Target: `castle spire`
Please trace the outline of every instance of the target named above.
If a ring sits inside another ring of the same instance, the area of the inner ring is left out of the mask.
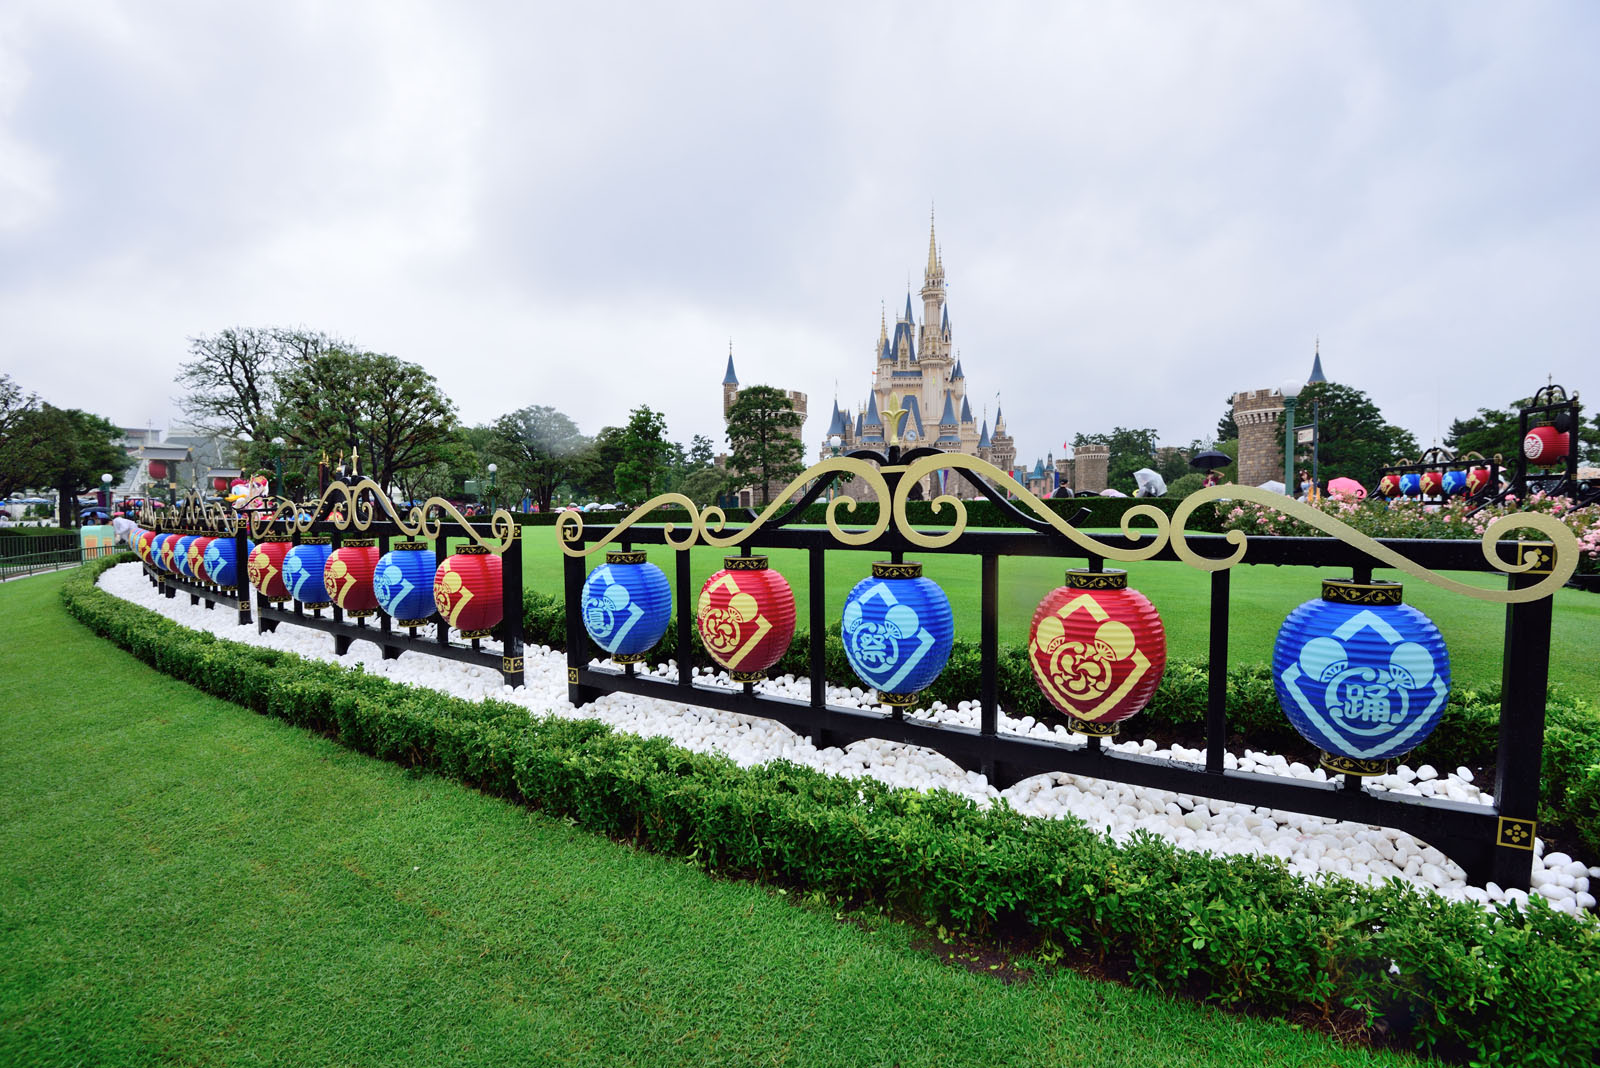
[[[1321,383],[1325,383],[1327,380],[1322,368],[1320,361],[1320,337],[1318,336],[1316,343],[1313,368],[1306,384]]]
[[[941,258],[937,242],[933,210],[930,205],[930,233],[927,264],[925,270],[925,276],[924,295],[925,299],[929,290],[942,287],[944,280],[944,275]]]
[[[738,380],[735,373],[733,361],[733,345],[730,337],[728,358],[723,385],[738,385]]]

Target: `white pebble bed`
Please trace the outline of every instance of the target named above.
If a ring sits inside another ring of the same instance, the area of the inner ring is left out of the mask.
[[[578,709],[567,701],[566,656],[541,645],[525,648],[525,686],[512,691],[497,671],[413,652],[385,661],[376,645],[358,640],[344,658],[334,657],[330,634],[285,623],[271,634],[240,626],[225,600],[212,610],[190,605],[184,592],[169,600],[158,595],[135,562],[108,569],[100,580],[101,588],[195,630],[346,666],[361,665],[366,673],[472,700],[492,697],[529,708],[531,714],[594,719],[632,734],[663,737],[690,750],[722,753],[744,767],[782,759],[841,776],[869,776],[896,787],[951,790],[985,805],[998,796],[1022,813],[1047,819],[1073,815],[1121,842],[1140,829],[1165,837],[1182,848],[1216,853],[1278,856],[1303,877],[1332,873],[1371,884],[1396,876],[1453,900],[1471,900],[1492,908],[1506,900],[1526,901],[1525,891],[1468,884],[1460,866],[1426,843],[1399,831],[1058,773],[1034,776],[1002,791],[931,750],[873,739],[821,750],[775,721],[630,694],[610,694]],[[1600,871],[1536,841],[1532,888],[1555,908],[1573,914],[1595,910]],[[1427,765],[1413,769],[1402,765],[1393,774],[1372,780],[1368,787],[1479,804],[1493,802],[1465,767],[1446,773]],[[1242,756],[1225,755],[1227,768],[1306,779],[1326,780],[1326,772],[1276,755],[1246,750]],[[1083,737],[1027,717],[1014,719],[1000,712],[1000,731],[1084,745]],[[1121,751],[1203,765],[1204,752],[1179,746],[1162,750],[1152,740],[1107,743]],[[953,709],[936,703],[913,718],[977,727],[979,702],[965,700]],[[763,692],[802,700],[809,699],[809,680],[785,675],[757,686]],[[856,708],[866,703],[862,688],[828,687],[828,702]],[[725,674],[697,673],[697,679],[733,688]],[[656,668],[657,676],[676,679],[675,665]],[[499,644],[486,641],[483,648],[497,654]]]

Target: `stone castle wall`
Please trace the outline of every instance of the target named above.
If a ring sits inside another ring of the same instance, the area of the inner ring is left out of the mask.
[[[1238,481],[1241,485],[1258,486],[1269,480],[1283,480],[1283,397],[1277,390],[1259,389],[1236,393],[1234,397],[1234,419],[1239,429]]]
[[[1075,449],[1073,461],[1074,477],[1073,489],[1077,494],[1087,491],[1100,492],[1108,487],[1109,445],[1087,444]]]

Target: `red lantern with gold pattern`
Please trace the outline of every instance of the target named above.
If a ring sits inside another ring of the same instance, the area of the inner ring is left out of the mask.
[[[1443,488],[1443,477],[1441,471],[1425,471],[1421,477],[1421,492],[1423,496],[1432,497],[1441,496]]]
[[[1399,476],[1395,474],[1386,474],[1379,480],[1378,489],[1379,496],[1392,500],[1400,495],[1400,489]]]
[[[1533,427],[1524,438],[1522,447],[1524,455],[1530,462],[1541,466],[1554,465],[1566,459],[1570,446],[1570,435],[1549,425]]]
[[[159,567],[170,574],[176,573],[177,571],[174,559],[174,551],[180,538],[176,533],[165,538],[159,545]]]
[[[274,601],[288,600],[291,596],[282,576],[285,558],[292,545],[287,538],[258,541],[248,560],[248,572],[250,583],[268,599]]]
[[[457,550],[439,565],[434,577],[434,602],[440,617],[463,638],[488,638],[502,617],[502,559],[482,546],[468,546]]]
[[[165,461],[159,460],[151,460],[148,465],[148,471],[150,479],[157,481],[162,481],[166,479],[168,474],[168,467]]]
[[[725,556],[724,569],[710,576],[700,592],[695,625],[711,658],[728,671],[735,682],[755,682],[765,677],[765,672],[782,658],[792,641],[795,628],[795,602],[792,590],[781,574],[770,569],[767,556]]]
[[[352,539],[344,541],[330,556],[324,568],[323,578],[328,598],[348,616],[358,618],[373,614],[379,608],[373,581],[374,573],[379,557],[375,539]]]
[[[149,529],[141,530],[135,543],[135,550],[139,557],[147,563],[151,563],[151,545],[156,535],[156,531]]]
[[[204,583],[213,583],[205,566],[205,553],[207,548],[214,539],[212,536],[201,536],[191,540],[188,551],[190,575]]]
[[[1165,629],[1152,603],[1139,592],[1128,588],[1126,571],[1069,570],[1066,574],[1067,584],[1052,591],[1042,600],[1033,618],[1029,642],[1029,661],[1038,684],[1052,705],[1068,717],[1070,727],[1078,733],[1104,736],[1116,734],[1118,724],[1144,707],[1156,692],[1166,664]]]
[[[1478,467],[1470,470],[1467,474],[1467,488],[1470,494],[1476,495],[1489,486],[1491,474],[1488,468]]]

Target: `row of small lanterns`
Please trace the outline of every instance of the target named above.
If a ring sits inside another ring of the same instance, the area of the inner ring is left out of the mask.
[[[1275,644],[1272,674],[1280,703],[1296,731],[1323,751],[1322,764],[1338,772],[1373,776],[1421,743],[1436,726],[1449,697],[1449,655],[1437,627],[1423,613],[1402,603],[1399,583],[1324,580],[1321,598],[1301,604],[1285,620]],[[1166,661],[1165,633],[1159,614],[1149,600],[1128,585],[1124,571],[1069,570],[1064,584],[1045,595],[1033,617],[1028,645],[1031,670],[1045,697],[1079,734],[1107,736],[1149,703],[1159,684]],[[952,649],[954,625],[950,602],[941,587],[923,576],[921,563],[880,562],[846,597],[841,620],[845,653],[854,672],[888,706],[909,707],[943,669]],[[795,633],[794,592],[763,556],[730,556],[702,587],[696,611],[696,626],[709,655],[738,682],[755,682],[783,657]],[[582,618],[589,637],[617,663],[642,662],[664,635],[671,615],[671,587],[664,573],[637,551],[613,551],[588,577],[582,591]]]
[[[247,543],[246,565],[249,582],[270,601],[295,601],[312,611],[336,605],[347,615],[359,619],[381,610],[402,626],[413,627],[431,623],[435,613],[464,639],[488,637],[503,615],[501,558],[478,546],[461,547],[437,565],[433,551],[421,541],[397,542],[381,556],[374,539],[349,539],[334,550],[327,537],[307,537],[297,544],[282,536]],[[137,554],[155,569],[220,588],[238,583],[237,545],[234,538],[141,531],[131,540]]]
[[[1378,492],[1381,497],[1392,499],[1400,496],[1415,497],[1447,497],[1478,493],[1489,485],[1491,474],[1487,467],[1475,467],[1467,470],[1458,469],[1439,471],[1412,472],[1403,474],[1386,474],[1379,481]]]

